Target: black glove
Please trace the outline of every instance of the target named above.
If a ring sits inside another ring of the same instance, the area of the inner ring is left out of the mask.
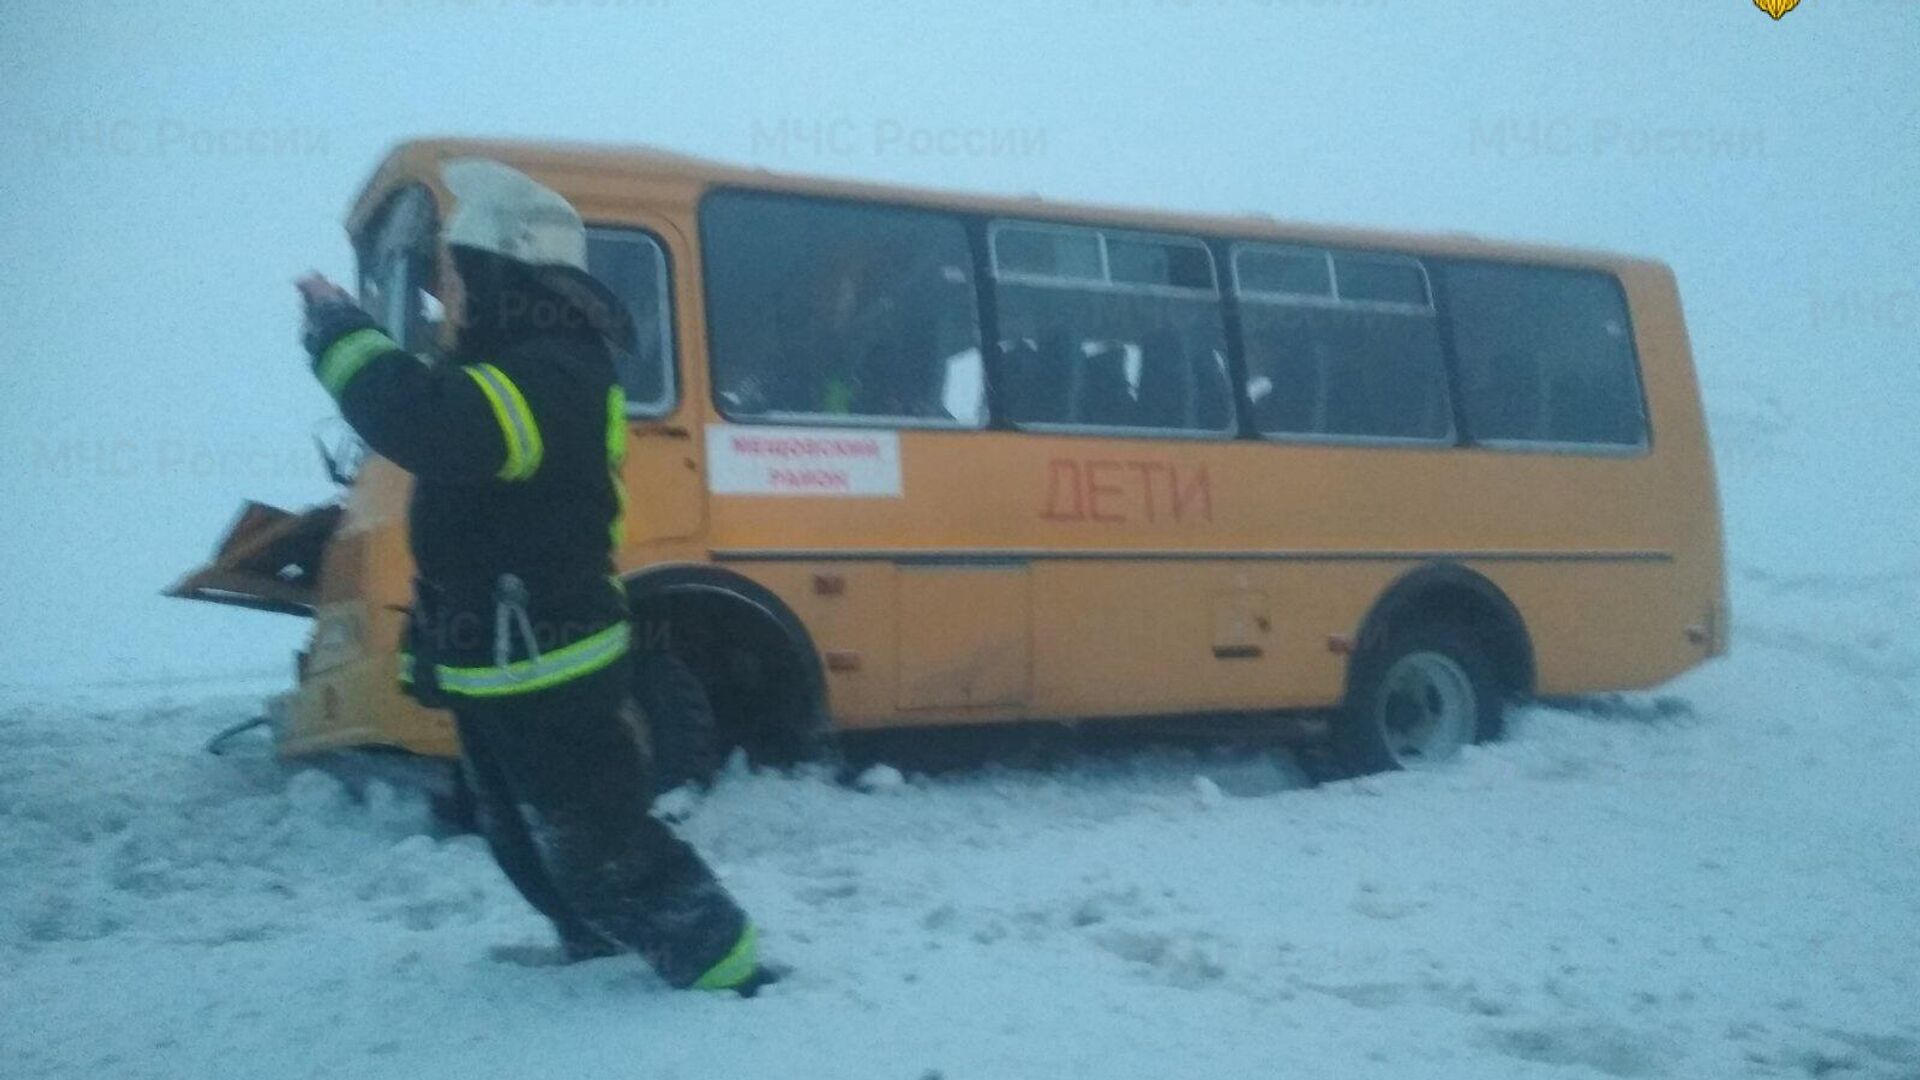
[[[373,318],[352,301],[343,299],[324,299],[306,306],[302,341],[315,365],[330,346],[346,335],[362,329],[376,328],[377,324]]]

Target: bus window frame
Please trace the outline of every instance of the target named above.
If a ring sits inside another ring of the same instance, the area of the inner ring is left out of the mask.
[[[1211,300],[1216,306],[1222,326],[1221,361],[1230,384],[1234,378],[1234,330],[1221,284],[1220,266],[1212,245],[1205,236],[1159,232],[1016,217],[991,217],[984,219],[985,261],[991,283],[1084,292],[1097,291],[1185,300]],[[1099,242],[1102,278],[1096,279],[1000,270],[997,235],[1007,230],[1093,234]],[[1171,244],[1198,250],[1206,255],[1212,289],[1151,285],[1113,281],[1106,237]],[[1242,391],[1229,386],[1227,423],[1217,429],[1169,428],[1003,420],[998,414],[993,417],[997,430],[1056,436],[1226,442],[1237,441],[1243,436]],[[988,289],[993,295],[991,332],[997,354],[1008,339],[1001,325],[997,289]],[[998,402],[998,393],[989,393],[990,400]]]
[[[1212,250],[1203,237],[1186,235],[1003,217],[987,221],[988,263],[991,281],[1042,287],[1131,293],[1182,299],[1221,299],[1219,268]],[[1101,279],[1082,278],[1018,271],[1001,271],[999,261],[998,236],[1002,231],[1018,231],[1093,234],[1100,243]],[[1167,285],[1151,285],[1113,280],[1107,242],[1107,237],[1160,243],[1200,250],[1207,258],[1212,287],[1207,289]]]
[[[681,406],[683,384],[679,368],[681,359],[680,340],[682,331],[677,304],[678,298],[673,257],[663,237],[655,230],[640,225],[597,220],[585,222],[590,242],[595,232],[622,240],[640,239],[647,242],[657,254],[663,307],[662,331],[665,338],[661,361],[666,367],[664,383],[665,398],[656,404],[626,400],[626,417],[630,420],[661,420],[672,416]]]
[[[764,427],[791,426],[833,429],[915,430],[964,433],[994,430],[993,387],[988,356],[987,320],[971,226],[976,214],[900,201],[870,200],[725,184],[713,186],[702,192],[695,206],[695,229],[700,252],[703,327],[709,402],[719,417],[727,423]],[[959,225],[967,249],[982,386],[978,420],[886,416],[875,414],[843,414],[771,411],[748,415],[734,413],[722,397],[720,383],[715,374],[716,351],[713,344],[715,290],[711,286],[708,251],[707,204],[711,197],[724,194],[742,195],[776,201],[931,216]]]
[[[1336,281],[1331,250],[1300,245],[1233,238],[1226,242],[1232,293],[1237,298],[1265,300],[1332,303],[1337,300]],[[1264,251],[1289,256],[1317,256],[1326,268],[1328,285],[1327,293],[1295,293],[1243,288],[1241,284],[1240,259],[1248,248],[1257,248]]]
[[[1618,273],[1594,266],[1478,256],[1464,257],[1435,257],[1443,271],[1430,284],[1434,301],[1441,311],[1450,382],[1458,386],[1458,357],[1454,333],[1452,299],[1445,269],[1446,265],[1473,264],[1546,272],[1591,275],[1604,279],[1616,294],[1622,315],[1641,421],[1641,438],[1637,444],[1477,438],[1465,416],[1465,398],[1459,398],[1457,415],[1462,448],[1488,451],[1505,455],[1527,455],[1624,459],[1650,458],[1655,452],[1655,427],[1633,304]]]
[[[353,242],[356,274],[355,304],[374,318],[377,326],[403,348],[422,355],[436,352],[436,326],[426,318],[425,298],[432,293],[440,214],[431,191],[424,183],[410,183],[399,187],[387,196]],[[421,299],[409,304],[405,326],[393,327],[394,305],[398,300],[388,275],[400,270],[405,288],[399,291],[418,294]],[[393,243],[394,215],[404,212],[415,214],[415,220],[406,223],[413,231],[404,247]],[[374,312],[368,306],[370,281],[381,303],[382,311]]]
[[[988,430],[986,409],[983,404],[981,421],[977,423],[955,419],[943,422],[936,419],[864,413],[839,414],[771,411],[750,415],[740,415],[726,411],[725,403],[718,400],[716,391],[715,407],[727,422],[745,425],[770,426],[796,426],[826,429],[843,428],[872,428],[886,430],[921,430],[947,432],[970,432]]]
[[[1410,314],[1438,314],[1432,279],[1422,258],[1408,254],[1327,249],[1328,260],[1334,299],[1343,306],[1384,311],[1398,311]],[[1423,304],[1374,300],[1349,299],[1341,294],[1339,268],[1341,258],[1362,262],[1411,264],[1420,274],[1426,299]]]
[[[1433,437],[1357,435],[1330,433],[1265,432],[1249,414],[1250,437],[1267,443],[1366,448],[1449,450],[1468,445],[1461,421],[1449,325],[1439,304],[1434,282],[1421,257],[1400,252],[1340,249],[1239,238],[1228,240],[1230,288],[1235,305],[1247,304],[1367,312],[1378,315],[1433,319],[1440,350],[1441,381],[1448,424],[1447,434]],[[1331,295],[1281,293],[1264,290],[1242,290],[1239,278],[1240,256],[1250,248],[1293,255],[1321,254],[1327,262]],[[1339,295],[1336,256],[1413,264],[1421,273],[1428,301],[1422,305],[1384,301],[1342,299]],[[1239,322],[1243,380],[1250,376],[1243,313]],[[1250,387],[1242,386],[1240,395],[1252,406]]]
[[[707,400],[722,421],[758,427],[807,427],[825,429],[934,430],[941,432],[972,432],[976,430],[994,430],[993,389],[987,356],[987,325],[979,280],[979,261],[973,249],[973,213],[893,200],[869,200],[730,184],[715,184],[701,193],[693,211],[693,225],[701,266],[701,313],[707,358]],[[714,299],[708,254],[707,201],[721,193],[780,202],[906,213],[939,217],[957,225],[968,250],[968,283],[973,289],[973,322],[981,372],[978,419],[941,421],[927,417],[889,417],[872,413],[791,413],[783,411],[737,415],[720,396],[720,381],[714,377]]]

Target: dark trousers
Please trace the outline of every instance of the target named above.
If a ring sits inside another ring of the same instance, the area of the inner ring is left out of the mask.
[[[589,955],[616,947],[639,952],[669,984],[689,987],[727,954],[743,934],[747,919],[696,852],[649,813],[646,767],[636,730],[623,713],[627,694],[626,664],[617,664],[600,673],[534,694],[459,701],[456,712],[465,772],[475,798],[481,829],[506,876],[535,908],[552,921],[570,953]]]

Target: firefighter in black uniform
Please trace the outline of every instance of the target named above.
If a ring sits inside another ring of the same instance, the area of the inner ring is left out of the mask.
[[[623,507],[618,468],[625,446],[625,412],[608,341],[628,332],[625,311],[587,272],[581,217],[561,196],[497,161],[461,158],[441,166],[453,202],[441,233],[459,282],[455,339],[446,362],[430,362],[401,349],[338,287],[315,274],[300,282],[315,373],[368,446],[415,476],[409,538],[419,574],[402,672],[414,697],[455,712],[465,770],[491,850],[511,881],[554,924],[570,960],[639,951],[672,986],[751,993],[772,976],[757,962],[755,929],[694,851],[649,814],[641,795],[644,760],[627,717],[629,628],[624,590],[611,571]]]

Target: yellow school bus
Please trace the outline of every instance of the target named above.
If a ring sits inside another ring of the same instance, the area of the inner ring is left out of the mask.
[[[618,554],[649,679],[667,662],[722,738],[770,761],[795,755],[827,733],[1032,721],[1328,714],[1334,743],[1354,771],[1433,765],[1497,733],[1509,700],[1652,687],[1726,650],[1727,610],[1715,477],[1674,275],[1649,259],[1485,241],[965,195],[782,175],[652,150],[433,139],[402,144],[380,165],[349,213],[363,302],[408,348],[433,349],[443,160],[480,155],[507,162],[569,197],[590,224],[592,270],[630,306],[638,330],[618,361],[630,408],[626,534]],[[275,726],[284,756],[378,747],[441,758],[457,751],[449,717],[418,708],[396,692],[397,640],[412,581],[404,534],[408,477],[373,457],[349,473],[341,500],[296,514],[251,505],[212,561],[174,587],[175,594],[311,616],[315,627]]]

